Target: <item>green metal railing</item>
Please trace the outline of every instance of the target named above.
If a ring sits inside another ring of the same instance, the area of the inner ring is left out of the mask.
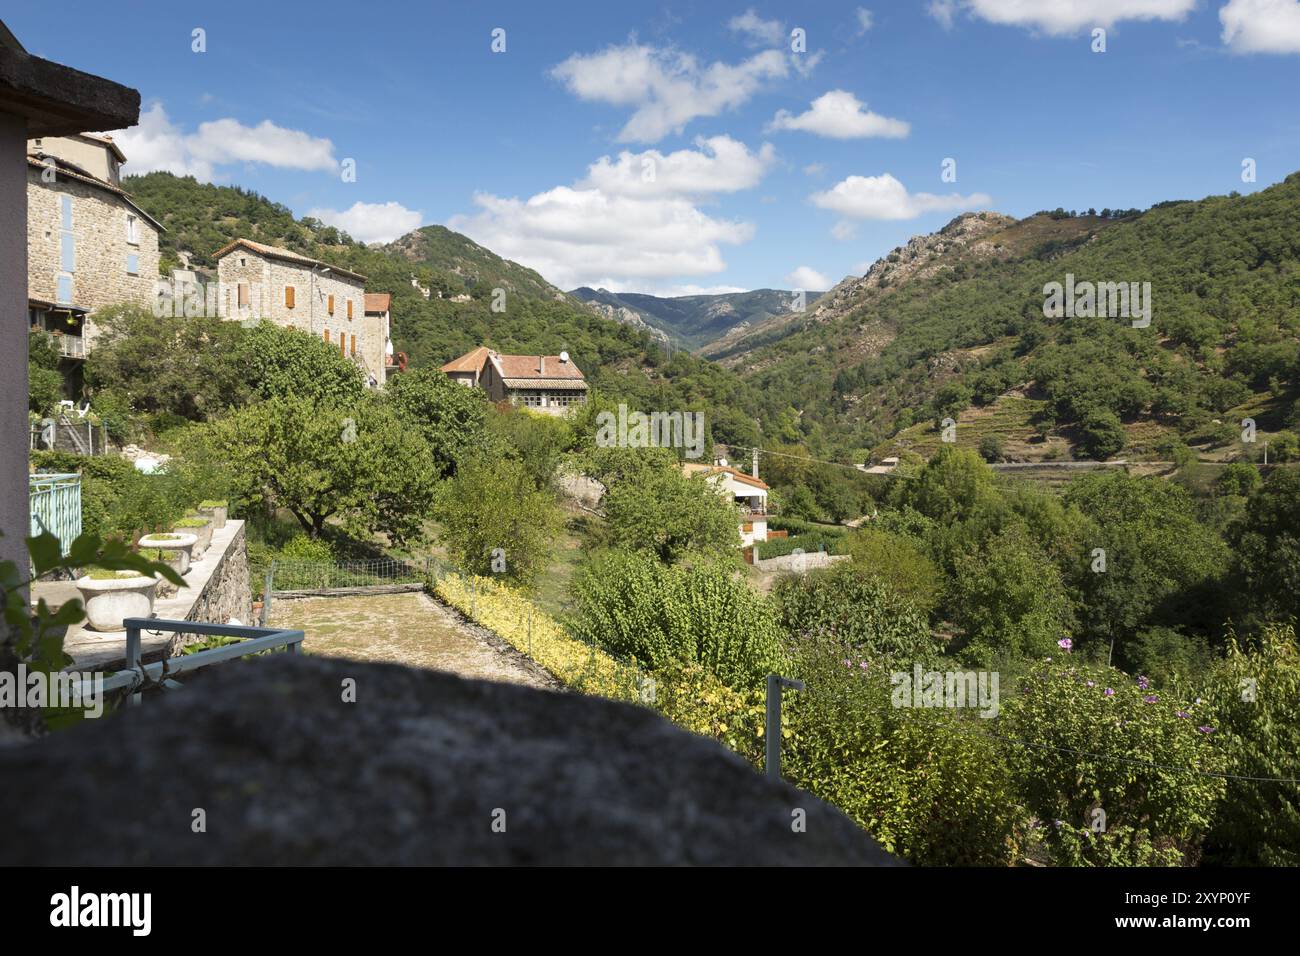
[[[82,533],[81,477],[77,474],[36,473],[29,476],[30,533],[34,537],[46,531],[54,534],[59,540],[63,555],[67,555],[72,542]]]

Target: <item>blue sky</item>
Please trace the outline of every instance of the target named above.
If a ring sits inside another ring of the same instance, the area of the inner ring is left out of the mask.
[[[1043,208],[1144,207],[1158,201],[1264,188],[1300,167],[1300,0],[919,0],[915,2],[642,4],[227,2],[200,10],[130,1],[79,5],[75,16],[53,15],[34,6],[3,15],[30,52],[137,87],[145,101],[141,127],[119,134],[131,173],[158,167],[253,189],[368,240],[389,239],[420,224],[445,223],[562,285],[601,284],[616,290],[672,293],[834,283],[917,234],[931,232],[965,209],[993,209],[1019,217]],[[1258,181],[1242,182],[1242,161],[1255,160]],[[206,52],[192,51],[194,29],[205,30]],[[1105,52],[1093,52],[1095,27],[1105,28]],[[944,159],[955,159],[956,181],[942,178]],[[505,52],[491,50],[496,28],[504,29]],[[791,50],[796,27],[807,37],[803,52]],[[343,181],[348,160],[355,160],[356,181]]]

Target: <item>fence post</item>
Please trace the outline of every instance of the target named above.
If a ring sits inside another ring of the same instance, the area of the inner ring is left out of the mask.
[[[533,608],[530,601],[528,609],[528,637],[529,657],[533,657],[532,642],[532,626]]]
[[[259,622],[260,626],[266,626],[269,619],[269,614],[272,597],[275,563],[275,559],[272,559],[265,579],[263,605]]]
[[[476,621],[476,598],[477,586],[475,577],[471,577],[471,619]]]
[[[805,689],[804,682],[781,677],[772,672],[766,679],[766,751],[765,768],[767,777],[780,780],[781,724],[781,701],[782,689],[786,687],[800,691]]]
[[[128,625],[126,631],[126,640],[125,661],[127,670],[138,670],[141,665],[141,633],[138,625]],[[137,691],[131,694],[129,698],[129,705],[139,705],[141,701],[141,694]]]

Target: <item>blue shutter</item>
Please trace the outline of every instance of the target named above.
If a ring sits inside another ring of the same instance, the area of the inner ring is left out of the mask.
[[[132,275],[138,274],[138,254],[127,254],[127,272]]]
[[[72,278],[69,276],[59,276],[57,279],[57,288],[56,297],[59,304],[72,304]]]
[[[62,223],[61,228],[65,230],[70,230],[73,228],[72,217],[72,198],[66,195],[61,197],[61,207]]]
[[[69,232],[61,233],[61,269],[66,272],[72,272],[76,271],[75,240],[73,234]]]

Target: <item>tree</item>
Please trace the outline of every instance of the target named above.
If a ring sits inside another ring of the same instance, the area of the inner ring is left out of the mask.
[[[535,488],[542,489],[551,487],[557,467],[564,452],[573,444],[573,430],[565,418],[509,407],[494,412],[487,418],[488,433],[506,453],[522,462]]]
[[[463,459],[454,477],[442,483],[433,514],[441,526],[440,537],[453,558],[467,572],[483,575],[497,575],[526,584],[531,583],[545,564],[553,542],[563,523],[553,495],[537,488],[523,462],[510,459],[492,459],[478,452]]]
[[[257,394],[264,398],[297,396],[315,403],[344,404],[357,401],[366,388],[360,368],[332,345],[304,331],[279,326],[264,320],[251,329],[243,329],[237,344],[233,363],[244,372]]]
[[[41,416],[49,414],[63,395],[63,377],[58,371],[59,353],[52,336],[41,333],[32,333],[29,337],[29,356],[28,369],[29,391],[29,410]]]
[[[720,555],[734,554],[739,543],[739,511],[721,494],[713,483],[702,477],[689,477],[672,465],[648,468],[611,483],[603,499],[609,540],[621,548],[651,553],[664,563],[675,563],[693,552]]]
[[[932,612],[938,603],[942,587],[942,578],[939,570],[912,537],[867,526],[850,533],[846,548],[854,566],[880,579],[927,616]]]
[[[400,374],[386,386],[385,392],[389,402],[407,427],[417,430],[427,445],[441,476],[453,473],[458,463],[469,451],[482,445],[489,409],[484,393],[476,388],[468,388],[452,380],[437,368],[420,368]]]
[[[1001,462],[1004,458],[1004,443],[1001,436],[994,434],[986,434],[981,438],[978,448],[979,454],[986,462],[991,463]]]
[[[377,396],[369,396],[352,405],[315,405],[298,398],[276,398],[233,412],[208,426],[207,437],[214,453],[225,457],[235,489],[249,502],[263,501],[290,511],[312,538],[320,537],[330,519],[337,518],[351,534],[385,533],[396,545],[421,540],[423,522],[433,503],[437,471],[425,444],[405,427]]]
[[[1237,556],[1237,572],[1249,597],[1245,605],[1277,619],[1300,615],[1300,474],[1290,468],[1280,468],[1270,473],[1257,493],[1250,498],[1243,522],[1235,535],[1234,550]]]

